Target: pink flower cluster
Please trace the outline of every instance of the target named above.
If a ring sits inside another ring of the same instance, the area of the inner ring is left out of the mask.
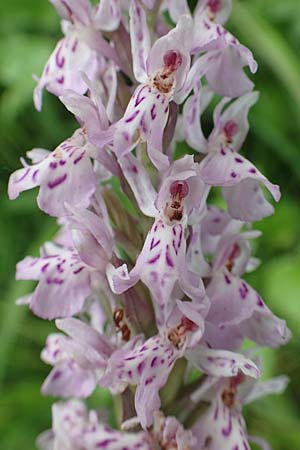
[[[257,292],[242,278],[260,263],[251,253],[251,241],[259,236],[251,224],[273,213],[273,205],[264,197],[263,185],[277,202],[280,197],[279,187],[273,184],[249,161],[239,153],[248,132],[248,110],[259,98],[244,70],[246,65],[253,74],[258,66],[251,53],[224,27],[232,6],[232,0],[199,0],[193,13],[185,0],[102,0],[94,7],[89,0],[50,0],[61,17],[64,36],[58,43],[50,57],[34,92],[35,107],[41,110],[43,88],[57,96],[79,123],[79,128],[53,151],[34,149],[26,154],[32,164],[23,161],[23,167],[12,174],[9,183],[9,198],[14,199],[24,190],[39,187],[37,202],[40,209],[57,218],[60,229],[56,236],[42,247],[39,258],[28,256],[17,265],[17,279],[37,280],[35,291],[18,302],[28,306],[40,318],[55,320],[59,332],[49,335],[41,358],[53,367],[42,386],[43,394],[64,397],[66,401],[53,404],[53,429],[39,436],[38,443],[42,450],[153,450],[247,450],[251,439],[267,448],[265,441],[249,437],[242,414],[242,405],[266,394],[283,390],[288,382],[284,376],[259,383],[261,368],[256,353],[262,346],[277,347],[289,341],[290,333],[284,321],[273,314]],[[122,399],[122,431],[111,429],[98,411],[88,412],[83,401],[97,389],[106,389]],[[216,94],[222,97],[214,108],[212,129],[207,138],[201,129],[201,116]],[[207,201],[218,186],[226,208],[220,209]],[[177,144],[185,140],[194,152],[178,158]],[[243,345],[247,338],[256,346],[245,353]]]

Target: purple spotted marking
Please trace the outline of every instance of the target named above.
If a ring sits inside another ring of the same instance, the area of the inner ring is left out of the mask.
[[[220,152],[224,157],[226,154],[226,152],[222,147]]]
[[[76,38],[72,47],[71,50],[73,53],[76,51],[78,44],[78,39]]]
[[[161,254],[162,253],[158,253],[158,254],[149,260],[148,261],[149,264],[153,264],[160,258]]]
[[[154,120],[155,120],[156,116],[157,116],[156,109],[156,104],[153,104],[151,108],[150,115],[151,113],[151,119]]]
[[[250,369],[254,368],[248,363],[247,362],[244,366],[245,368],[250,370]]]
[[[133,114],[128,118],[124,121],[127,123],[130,123],[131,122],[136,118],[140,111],[139,110],[135,110]]]
[[[222,36],[222,30],[220,26],[218,25],[216,29],[218,35],[221,36]]]
[[[30,168],[27,168],[25,172],[20,179],[19,179],[15,182],[17,183],[21,182],[25,177],[26,179],[26,177],[30,171]]]
[[[58,162],[52,161],[51,163],[50,161],[49,168],[54,169],[56,169],[58,164],[56,163]]]
[[[255,168],[251,168],[250,170],[249,168],[249,173],[255,174],[257,172]]]
[[[154,238],[152,238],[150,245],[150,250],[151,250],[160,244],[160,243],[161,242],[159,238],[156,242]]]
[[[146,365],[146,363],[147,362],[143,361],[137,366],[137,370],[140,375],[141,375]]]
[[[73,162],[74,166],[75,165],[80,162],[83,158],[85,154],[85,151],[83,151]]]
[[[66,164],[66,160],[60,160],[59,163],[60,166],[62,166]]]
[[[106,439],[95,444],[96,448],[100,448],[105,449],[107,448],[109,444],[114,443],[118,442],[117,441],[117,438],[110,438]]]
[[[232,178],[236,178],[237,176],[237,175],[233,170],[230,175]]]
[[[260,307],[264,307],[264,304],[260,296],[257,294],[257,305]]]
[[[62,45],[60,45],[60,46],[56,53],[55,57],[56,65],[60,68],[62,68],[63,67],[65,63],[65,59],[64,57],[60,55],[60,53],[62,49]]]
[[[147,133],[148,129],[146,125],[145,118],[145,114],[144,112],[140,121],[140,125],[142,130],[145,134]]]
[[[240,295],[242,299],[246,299],[247,295],[249,291],[249,290],[246,284],[244,283],[242,283],[242,285],[239,289]]]
[[[229,284],[231,284],[231,281],[228,275],[226,274],[224,274],[224,278],[226,283]]]
[[[150,384],[154,381],[155,377],[156,376],[152,376],[152,377],[147,378],[145,382],[145,385],[149,385]]]
[[[62,84],[63,84],[65,79],[63,75],[59,78],[56,78],[57,83]]]
[[[55,278],[47,278],[47,284],[52,284],[61,285],[65,282],[64,281],[63,279]]]
[[[32,181],[34,182],[38,181],[36,179],[36,177],[39,171],[39,169],[35,170],[32,176]]]
[[[63,267],[62,266],[64,262],[64,261],[58,264],[57,265],[57,270],[59,273],[63,273],[64,271]]]
[[[152,360],[150,365],[152,366],[150,367],[155,367],[157,366],[159,362],[159,359],[156,355]]]
[[[174,267],[174,263],[171,257],[170,252],[169,246],[167,243],[166,247],[166,251],[165,256],[167,265],[172,268]]]
[[[222,428],[222,434],[226,437],[227,437],[231,434],[232,430],[232,420],[231,413],[230,411],[228,427],[226,428]]]
[[[128,132],[127,131],[123,131],[123,134],[122,132],[124,139],[128,142],[129,141],[129,137],[130,137]]]
[[[49,262],[45,264],[44,264],[41,269],[42,272],[45,273],[47,269],[50,264]]]
[[[58,370],[54,372],[52,378],[53,381],[56,380],[61,377],[62,373],[62,372]]]
[[[73,272],[74,275],[76,275],[80,273],[84,268],[84,266],[83,266],[79,268],[74,271]]]
[[[138,93],[136,99],[135,103],[135,107],[137,107],[144,99],[145,101],[146,96],[141,96],[142,92],[145,88],[145,86],[143,86]]]
[[[64,182],[67,178],[67,174],[62,175],[64,176],[59,177],[53,181],[49,181],[48,183],[48,187],[51,189],[52,189],[58,186]]]
[[[235,157],[235,161],[238,163],[243,163],[243,160],[241,158],[237,157]]]

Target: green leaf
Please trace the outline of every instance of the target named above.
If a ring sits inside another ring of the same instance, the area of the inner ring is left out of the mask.
[[[239,32],[240,36],[247,43],[257,56],[262,59],[263,63],[267,64],[278,77],[286,88],[297,106],[300,121],[300,92],[299,88],[300,66],[300,62],[281,33],[260,15],[257,12],[248,1],[247,6],[243,3],[239,2],[235,2],[231,18],[232,22]]]

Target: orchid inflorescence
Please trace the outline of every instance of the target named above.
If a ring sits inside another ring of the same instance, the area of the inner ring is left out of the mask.
[[[288,382],[285,376],[258,382],[262,368],[256,351],[262,346],[277,347],[289,341],[290,333],[284,321],[273,314],[257,292],[243,278],[244,274],[255,269],[260,262],[251,255],[251,241],[261,234],[252,228],[252,223],[272,214],[274,209],[263,193],[264,186],[277,202],[280,197],[279,187],[273,184],[249,161],[239,153],[248,132],[248,110],[259,98],[244,70],[246,65],[253,74],[258,67],[252,53],[224,28],[232,7],[232,0],[199,0],[192,12],[185,0],[103,0],[93,7],[88,0],[50,0],[61,17],[64,36],[55,47],[35,88],[34,104],[41,111],[43,88],[55,95],[76,118],[80,127],[53,151],[34,149],[27,153],[32,165],[23,160],[23,167],[12,174],[9,183],[9,197],[14,200],[24,190],[39,187],[37,202],[40,209],[57,219],[61,230],[41,248],[40,257],[28,256],[17,265],[17,279],[37,280],[35,291],[19,301],[43,319],[54,319],[59,332],[49,335],[41,358],[53,367],[42,387],[43,394],[63,397],[65,401],[53,404],[53,428],[39,436],[37,445],[44,450],[248,450],[251,439],[266,449],[269,445],[260,438],[249,436],[242,414],[242,406],[266,394],[282,392]],[[111,429],[102,411],[88,411],[84,401],[96,389],[107,389],[119,399],[118,429]],[[201,129],[201,116],[217,94],[220,98],[214,109],[212,130],[207,138]],[[224,210],[212,204],[209,195],[220,187]],[[177,144],[185,140],[192,151],[183,155]]]

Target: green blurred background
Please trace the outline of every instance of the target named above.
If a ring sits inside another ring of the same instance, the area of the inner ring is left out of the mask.
[[[26,308],[15,306],[15,299],[32,290],[29,282],[14,282],[15,263],[28,254],[36,254],[40,245],[55,232],[55,222],[37,209],[34,192],[26,192],[15,202],[9,202],[6,195],[8,175],[20,166],[19,159],[28,150],[34,147],[54,148],[76,128],[76,123],[56,98],[48,94],[44,96],[44,107],[41,114],[36,112],[32,104],[33,72],[39,75],[60,34],[59,21],[51,5],[45,0],[11,0],[0,2],[1,29],[0,50],[0,183],[1,187],[0,206],[0,286],[1,290],[0,311],[0,450],[33,450],[36,435],[50,426],[50,407],[52,399],[40,396],[39,388],[50,369],[40,361],[39,355],[48,333],[54,329],[53,324],[37,319]],[[274,312],[286,319],[294,334],[292,341],[284,348],[277,350],[264,350],[264,376],[287,373],[291,381],[286,393],[279,397],[273,396],[259,401],[245,410],[250,433],[263,436],[271,442],[274,450],[300,450],[300,307],[300,206],[299,202],[300,180],[300,0],[246,0],[235,2],[229,28],[254,52],[260,68],[254,79],[261,94],[260,100],[250,113],[251,130],[243,151],[274,182],[278,182],[282,189],[282,200],[276,207],[276,214],[256,225],[265,233],[256,245],[256,252],[264,264],[248,278]],[[99,392],[94,400],[95,405],[100,397]],[[110,401],[105,395],[104,405]]]

